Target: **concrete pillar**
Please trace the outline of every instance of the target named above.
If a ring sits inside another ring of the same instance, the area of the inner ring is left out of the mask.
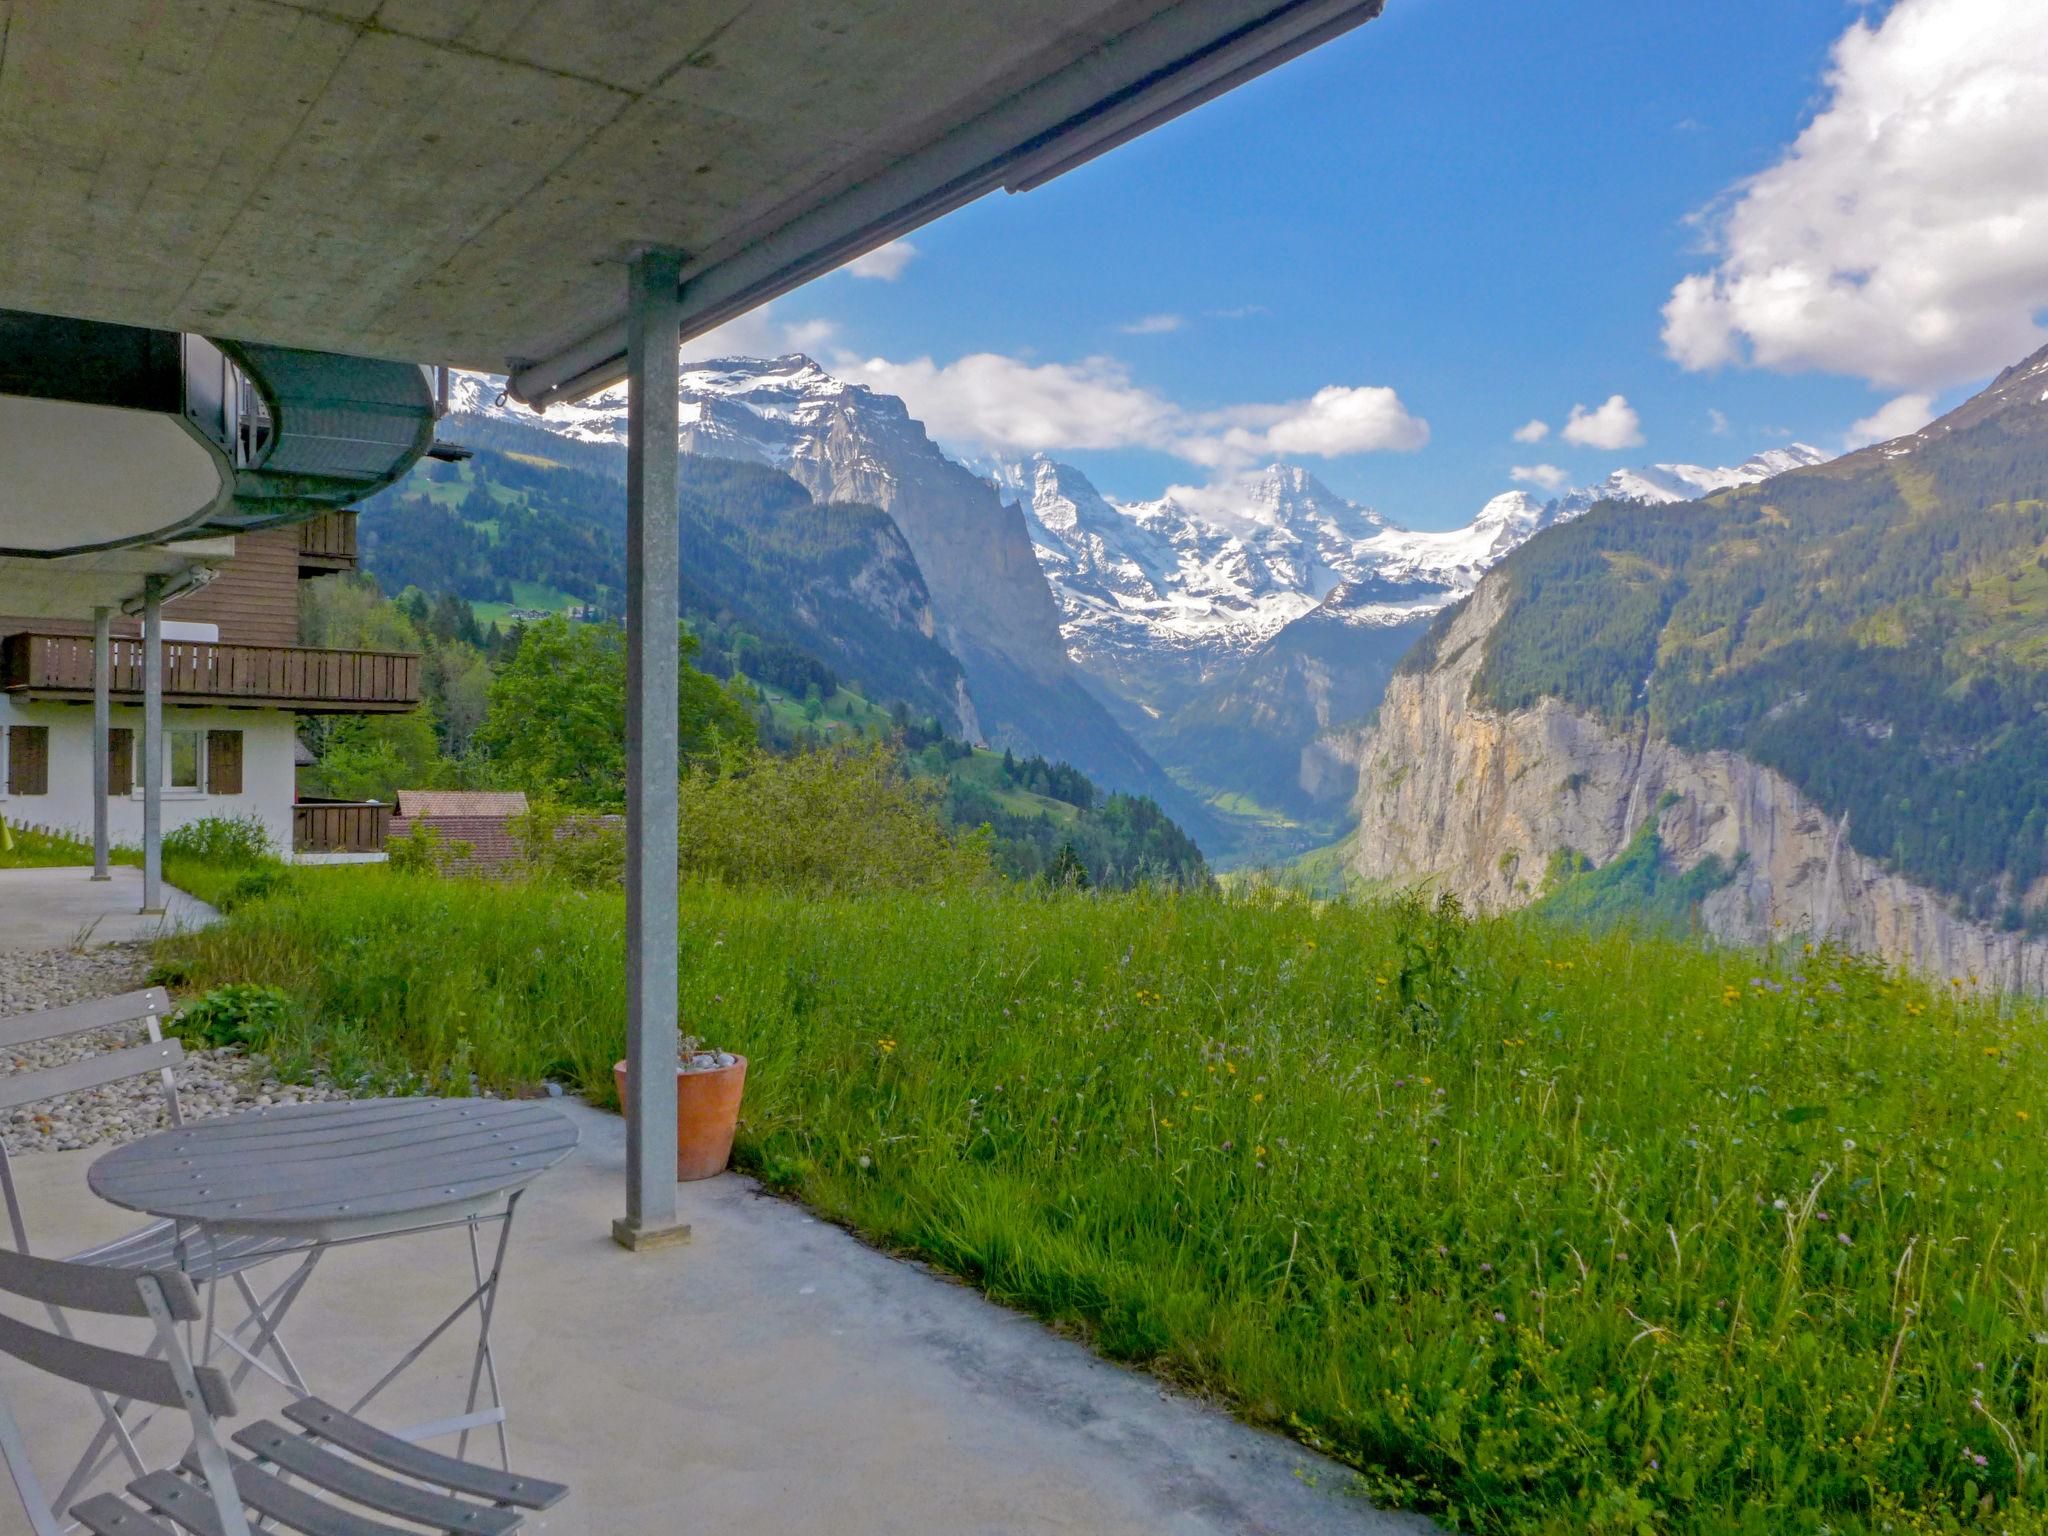
[[[94,610],[92,771],[94,867],[93,881],[110,880],[110,852],[108,754],[110,727],[110,655],[111,609],[103,606]]]
[[[627,770],[627,1054],[628,1066],[626,1215],[613,1224],[614,1239],[630,1249],[657,1246],[687,1238],[688,1228],[678,1222],[675,1179],[678,944],[678,664],[679,582],[677,457],[678,453],[679,256],[650,251],[630,266],[628,307]]]
[[[164,764],[162,680],[162,594],[165,580],[159,575],[146,578],[143,614],[143,696],[144,710],[142,768],[144,784],[143,819],[144,891],[142,913],[157,914],[164,910],[161,871],[162,795]]]

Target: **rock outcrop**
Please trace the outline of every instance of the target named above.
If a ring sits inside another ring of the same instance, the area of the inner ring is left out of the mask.
[[[1700,908],[1706,930],[1728,943],[1763,944],[1790,939],[1827,940],[1925,973],[2010,991],[2048,992],[2048,944],[1956,917],[1940,894],[1901,878],[1849,846],[1846,827],[1777,774],[1731,752],[1688,753],[1641,730],[1626,735],[1551,699],[1523,711],[1495,712],[1472,702],[1472,686],[1488,632],[1501,615],[1505,591],[1498,579],[1484,581],[1451,623],[1428,670],[1394,676],[1373,723],[1357,737],[1359,826],[1351,855],[1353,873],[1375,881],[1435,883],[1482,910],[1508,909],[1535,898],[1552,854],[1571,848],[1601,866],[1621,852],[1648,818],[1657,817],[1664,855],[1681,871],[1717,856],[1734,874]]]

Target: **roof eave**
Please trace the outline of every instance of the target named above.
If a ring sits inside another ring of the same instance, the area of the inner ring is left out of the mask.
[[[786,210],[724,256],[686,262],[679,290],[686,341],[996,189],[1028,191],[1380,14],[1382,0],[1183,0],[1006,99],[917,152],[897,160],[821,203]],[[627,374],[624,314],[558,354],[514,368],[508,393],[539,411],[617,384]]]

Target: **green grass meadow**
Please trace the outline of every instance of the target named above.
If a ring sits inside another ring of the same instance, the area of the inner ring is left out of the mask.
[[[752,1060],[738,1159],[772,1185],[885,1245],[923,1256],[987,1291],[1349,1462],[1365,1496],[1427,1510],[1455,1529],[1498,1533],[2034,1531],[2048,1513],[2048,1391],[2048,1069],[2038,1011],[1824,953],[1760,957],[1520,919],[1472,920],[1416,902],[1321,902],[1271,893],[1093,895],[1010,889],[824,898],[686,888],[681,1003],[687,1029]],[[613,895],[347,869],[299,872],[251,887],[222,928],[165,943],[163,969],[188,992],[240,980],[282,985],[296,1011],[270,1049],[287,1067],[319,1059],[366,1086],[448,1092],[559,1079],[603,1102],[622,1046],[622,903]]]

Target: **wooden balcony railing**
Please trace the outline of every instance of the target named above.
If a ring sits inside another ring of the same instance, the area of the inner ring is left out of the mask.
[[[347,510],[327,513],[298,525],[298,554],[300,573],[304,575],[324,572],[356,569],[357,563],[356,511]]]
[[[163,695],[171,703],[285,708],[302,713],[364,714],[407,711],[419,703],[419,658],[417,654],[165,640],[163,644]],[[91,700],[93,688],[93,645],[89,637],[14,633],[0,643],[0,689],[25,701]],[[143,645],[140,639],[124,638],[111,642],[110,696],[126,704],[140,701],[143,685]]]
[[[293,806],[293,851],[367,853],[384,851],[393,808],[389,804],[370,802],[302,801]]]

